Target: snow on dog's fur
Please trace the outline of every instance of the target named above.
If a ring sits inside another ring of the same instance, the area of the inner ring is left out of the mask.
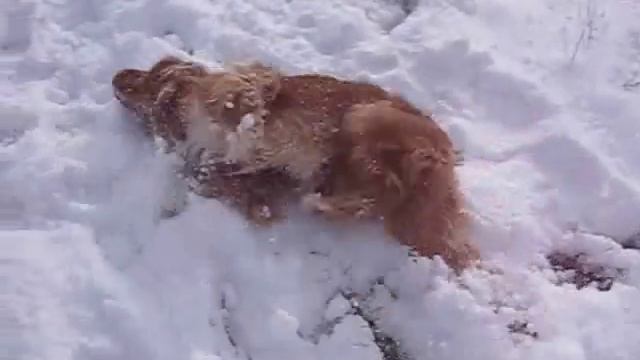
[[[383,219],[387,230],[399,241],[414,248],[423,256],[441,255],[450,266],[461,270],[479,256],[465,236],[466,224],[454,169],[455,157],[451,140],[431,118],[400,97],[372,84],[341,80],[330,76],[314,74],[287,76],[261,64],[239,65],[223,71],[210,71],[197,64],[166,57],[148,71],[124,70],[115,75],[113,82],[117,98],[144,119],[150,132],[165,139],[193,162],[193,153],[207,152],[206,163],[213,163],[203,183],[206,195],[227,199],[255,223],[268,222],[282,216],[282,209],[293,199],[301,199],[306,208],[332,219]]]

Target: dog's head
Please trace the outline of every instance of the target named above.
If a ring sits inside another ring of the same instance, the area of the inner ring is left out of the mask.
[[[140,116],[144,118],[150,118],[152,109],[156,104],[159,95],[168,87],[175,87],[175,82],[188,77],[203,77],[206,73],[206,69],[202,66],[198,64],[181,60],[175,57],[169,56],[163,58],[153,65],[148,71],[133,69],[125,69],[116,73],[112,80],[112,84],[115,97],[126,107],[135,112]]]
[[[145,116],[143,109],[148,109],[151,101],[149,90],[146,87],[146,82],[149,72],[140,70],[130,69],[125,69],[120,71],[113,77],[112,82],[115,97],[122,103],[122,105],[138,114],[140,116]]]
[[[120,70],[114,77],[112,81],[115,96],[123,105],[151,123],[157,129],[169,128],[174,129],[173,133],[180,134],[184,133],[188,142],[196,147],[228,154],[242,148],[244,153],[254,146],[255,140],[262,135],[262,126],[268,104],[274,100],[280,90],[280,74],[275,70],[259,63],[243,65],[233,65],[218,71],[212,71],[197,63],[182,60],[175,57],[165,57],[152,66],[148,71],[131,69]],[[184,136],[177,136],[179,140]]]

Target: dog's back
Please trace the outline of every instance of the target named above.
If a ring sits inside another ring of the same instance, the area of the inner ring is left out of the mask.
[[[390,93],[376,85],[363,82],[346,81],[328,75],[312,74],[283,76],[281,82],[281,88],[277,96],[270,106],[270,111],[275,113],[276,117],[280,109],[303,108],[311,112],[322,114],[333,119],[341,119],[352,106],[358,104],[369,104],[381,100],[389,100],[398,108],[411,113],[421,114],[419,110],[403,99]]]
[[[315,74],[281,76],[279,90],[275,98],[266,105],[267,112],[264,123],[264,136],[259,147],[266,165],[288,168],[293,176],[305,181],[313,182],[321,168],[335,155],[335,136],[339,129],[345,115],[354,105],[371,103],[382,100],[386,100],[410,113],[420,114],[420,111],[403,99],[390,93],[375,84],[342,80],[331,76]]]

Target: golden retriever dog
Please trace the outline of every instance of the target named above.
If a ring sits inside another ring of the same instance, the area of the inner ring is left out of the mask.
[[[202,65],[168,56],[153,65],[150,70],[125,69],[118,72],[112,80],[116,99],[142,119],[148,133],[164,141],[169,150],[175,150],[185,157],[191,170],[189,174],[199,179],[191,184],[194,192],[207,196],[218,196],[242,211],[253,222],[264,223],[281,218],[285,210],[282,198],[313,190],[323,183],[324,171],[334,151],[333,141],[343,115],[352,105],[385,99],[391,100],[401,107],[417,112],[410,104],[374,85],[339,80],[330,76],[315,75],[283,76],[276,71],[260,64],[236,65],[230,68],[216,71],[207,69]]]
[[[206,167],[208,176],[198,178],[204,189],[198,193],[227,200],[253,222],[266,223],[281,218],[283,210],[291,201],[302,200],[303,207],[332,219],[382,219],[388,232],[402,243],[413,247],[423,256],[440,255],[453,268],[459,270],[469,265],[479,255],[465,237],[466,221],[454,169],[456,159],[452,144],[447,135],[431,118],[400,97],[372,84],[341,80],[334,77],[319,74],[287,75],[257,63],[216,71],[208,70],[200,65],[167,57],[147,71],[129,69],[120,71],[113,80],[116,97],[145,121],[146,128],[185,155],[188,164],[213,164]]]

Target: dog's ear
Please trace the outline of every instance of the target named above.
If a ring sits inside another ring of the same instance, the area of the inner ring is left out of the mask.
[[[186,62],[174,56],[165,56],[153,65],[149,71],[150,73],[155,74],[156,74],[171,66],[173,66],[184,63]]]
[[[186,135],[187,123],[189,114],[192,108],[190,100],[191,96],[195,90],[197,78],[189,76],[182,76],[162,83],[160,88],[156,91],[157,96],[152,100],[151,111],[151,117],[161,133],[155,133],[170,143],[179,140],[186,140]]]
[[[157,88],[162,86],[167,82],[175,79],[189,76],[196,77],[204,77],[208,72],[205,66],[201,64],[189,61],[185,61],[172,56],[168,56],[159,61],[149,70],[149,74],[147,82],[149,86]]]

